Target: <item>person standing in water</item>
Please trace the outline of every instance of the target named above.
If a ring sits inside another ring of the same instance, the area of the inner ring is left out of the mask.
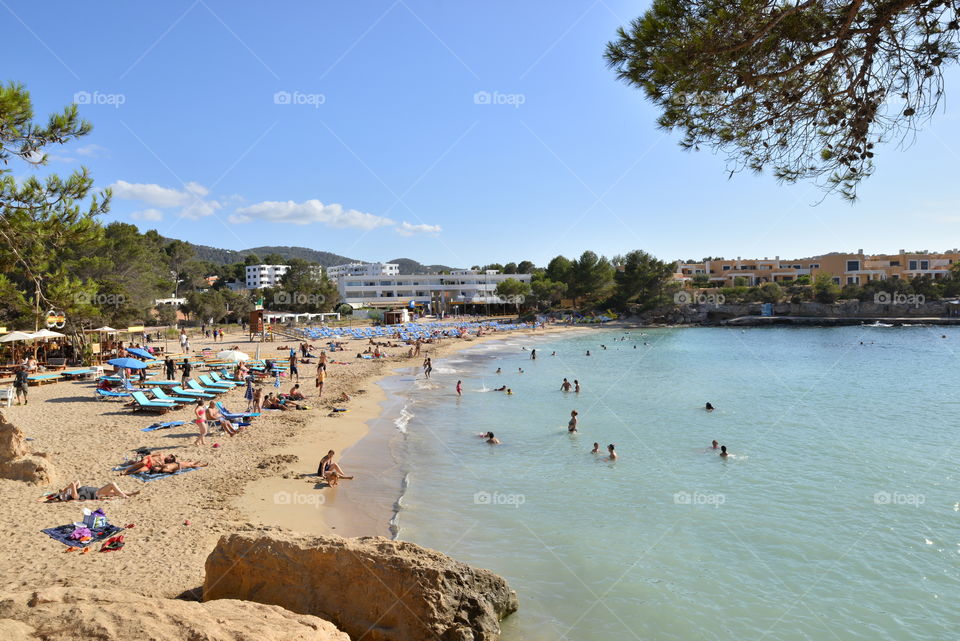
[[[561,391],[565,392],[569,392],[571,388],[571,384],[569,382],[565,377],[561,385]]]
[[[568,426],[568,432],[572,433],[577,431],[578,417],[577,419],[578,413],[575,409],[571,413],[571,417]]]
[[[575,393],[580,393],[581,389],[581,385],[577,379],[575,379],[574,384],[574,389]]]
[[[617,460],[617,453],[616,453],[614,444],[609,444],[607,450],[608,448],[609,457],[608,455],[608,460],[613,461]]]
[[[430,357],[427,357],[424,361],[423,365],[423,369],[425,378],[429,379],[432,371],[432,362]]]
[[[534,360],[536,359],[536,349],[533,349],[531,352],[531,359]]]
[[[456,384],[456,392],[458,396],[462,396],[462,383],[459,379]]]
[[[600,453],[600,447],[598,442],[593,443],[593,448],[591,451],[592,454],[596,454]]]

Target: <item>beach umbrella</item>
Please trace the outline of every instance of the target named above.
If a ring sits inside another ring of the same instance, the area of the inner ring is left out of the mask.
[[[148,366],[142,361],[131,358],[116,358],[107,361],[107,364],[126,369],[142,369]]]
[[[56,332],[46,329],[42,329],[32,334],[34,338],[50,338],[65,337],[65,334],[60,333]]]
[[[223,350],[216,354],[217,358],[227,361],[239,362],[249,360],[250,358],[246,353],[236,350]]]
[[[0,338],[0,342],[7,342],[33,340],[37,337],[34,334],[26,332],[19,331],[15,331],[7,334]]]
[[[95,333],[103,333],[114,334],[119,332],[115,329],[108,326],[104,326],[94,329],[87,330],[88,332]]]
[[[151,354],[145,350],[140,348],[127,348],[126,351],[131,354],[145,358],[150,359],[155,359],[154,355]]]

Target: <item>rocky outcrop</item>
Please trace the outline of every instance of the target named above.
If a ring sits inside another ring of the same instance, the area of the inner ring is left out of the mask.
[[[350,641],[348,636],[330,623],[313,616],[293,613],[276,606],[230,600],[202,603],[138,596],[126,592],[57,587],[34,591],[0,594],[0,638],[19,641],[47,640],[68,641],[123,641],[138,640],[163,641],[331,641]]]
[[[27,444],[24,433],[17,427],[7,421],[4,415],[0,412],[0,478],[23,481],[40,485],[48,485],[53,483],[55,479],[52,465],[46,455],[41,453],[30,453]]]
[[[496,641],[500,635],[499,621],[518,609],[517,596],[502,578],[486,570],[472,568],[441,553],[409,543],[377,537],[348,538],[307,536],[290,533],[241,533],[222,537],[206,562],[204,601],[228,598],[278,605],[298,613],[315,615],[331,621],[354,638],[369,641]]]

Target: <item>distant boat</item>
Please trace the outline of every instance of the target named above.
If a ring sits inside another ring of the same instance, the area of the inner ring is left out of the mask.
[[[867,327],[892,327],[895,325],[884,323],[882,323],[878,320],[870,324],[862,324],[862,326]]]

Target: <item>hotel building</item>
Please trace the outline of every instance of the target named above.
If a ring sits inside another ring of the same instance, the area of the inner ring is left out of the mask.
[[[356,277],[399,276],[399,265],[395,263],[371,263],[355,262],[346,264],[334,266],[327,268],[327,277],[335,281],[347,276]]]
[[[783,260],[779,257],[758,259],[716,259],[695,263],[677,262],[673,279],[685,283],[691,283],[696,276],[705,275],[712,287],[734,286],[739,276],[743,278],[740,282],[752,286],[768,282],[789,283],[802,276],[809,276],[812,283],[820,274],[829,274],[837,285],[863,285],[871,280],[902,279],[910,280],[918,276],[928,276],[934,279],[941,279],[949,274],[952,266],[960,261],[960,249],[942,253],[912,253],[902,250],[897,254],[866,255],[859,249],[857,253],[833,253],[810,258]]]
[[[457,270],[448,274],[390,275],[386,274],[372,275],[349,275],[337,277],[336,282],[341,300],[356,307],[373,307],[424,306],[432,303],[435,311],[439,304],[445,312],[452,306],[462,306],[460,311],[466,311],[471,306],[505,304],[496,294],[497,285],[510,277],[528,283],[531,279],[531,274],[502,274],[496,270],[479,271],[473,270]]]

